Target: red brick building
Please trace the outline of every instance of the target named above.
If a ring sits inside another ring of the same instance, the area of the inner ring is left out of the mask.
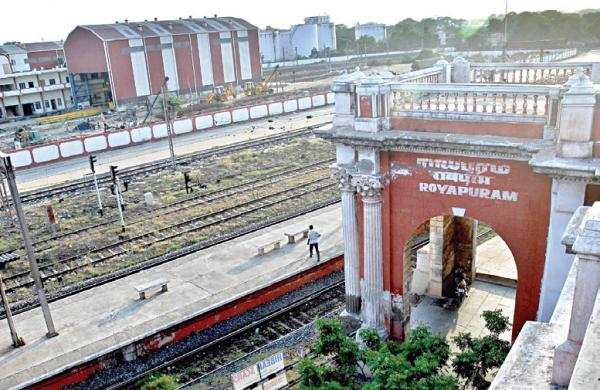
[[[169,78],[167,85],[169,91],[198,93],[216,86],[232,83],[236,86],[244,81],[261,79],[261,70],[257,27],[239,18],[221,17],[197,19],[193,18],[163,21],[128,22],[103,25],[78,26],[70,33],[65,42],[65,53],[73,83],[74,98],[76,102],[93,104],[113,101],[117,103],[140,100],[159,92],[165,78]]]

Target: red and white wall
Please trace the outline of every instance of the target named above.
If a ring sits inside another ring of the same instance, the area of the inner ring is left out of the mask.
[[[87,136],[74,138],[58,141],[53,143],[26,148],[16,151],[6,151],[10,154],[14,167],[24,169],[67,159],[80,157],[90,154],[100,153],[112,150],[134,146],[142,143],[160,140],[167,137],[167,130],[165,122],[157,122],[152,124]],[[173,123],[173,129],[175,136],[241,122],[317,108],[334,103],[334,93],[322,93],[317,94],[250,106],[239,107],[177,119]]]

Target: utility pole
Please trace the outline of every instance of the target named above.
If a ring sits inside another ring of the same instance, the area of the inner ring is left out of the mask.
[[[0,203],[6,216],[8,225],[13,226],[13,222],[9,198],[8,193],[5,186],[4,179],[0,179]]]
[[[58,334],[54,326],[48,303],[43,286],[40,273],[34,252],[30,235],[24,214],[16,182],[14,168],[12,164],[10,156],[0,151],[0,161],[1,159],[0,169],[6,177],[12,198],[15,210],[23,238],[24,245],[30,265],[31,271],[31,275],[34,281],[34,289],[36,290],[47,328],[48,331],[46,335],[49,338],[57,336]]]
[[[95,188],[97,196],[98,208],[98,212],[100,216],[103,216],[103,208],[99,189],[95,168],[96,156],[94,155],[90,155],[89,157],[90,167],[92,174]]]
[[[507,30],[508,10],[508,0],[505,0],[505,7],[504,28],[504,61],[507,62],[508,60],[508,47]]]
[[[176,169],[176,158],[173,145],[172,134],[171,123],[169,115],[168,102],[168,91],[167,86],[168,76],[163,84],[163,113],[165,118],[169,147],[172,168],[174,172]]]
[[[0,297],[3,303],[5,310],[5,312],[14,347],[17,348],[25,344],[22,338],[21,339],[18,335],[13,321],[12,314],[5,292],[4,286],[1,273],[0,275]]]

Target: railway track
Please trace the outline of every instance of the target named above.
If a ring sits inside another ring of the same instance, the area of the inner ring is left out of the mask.
[[[274,192],[260,198],[242,202],[214,211],[202,213],[159,229],[138,234],[134,236],[92,249],[85,253],[81,253],[56,261],[52,261],[39,264],[43,281],[53,278],[58,278],[70,273],[74,273],[85,267],[96,266],[107,261],[130,255],[132,247],[144,249],[161,242],[171,240],[177,237],[228,222],[235,222],[248,215],[254,213],[295,200],[311,193],[333,188],[337,185],[327,176],[312,181]],[[31,286],[34,282],[27,270],[16,274],[7,274],[4,278],[7,292],[10,293],[14,290]]]
[[[237,184],[211,191],[202,192],[174,202],[148,210],[139,210],[132,220],[128,214],[124,219],[128,225],[138,223],[152,216],[161,216],[166,215],[230,196],[257,189],[267,185],[272,185],[279,182],[327,168],[327,167],[336,160],[332,158],[295,168],[279,170],[266,176],[244,181]],[[49,243],[66,237],[81,234],[87,231],[92,231],[104,227],[112,225],[119,222],[119,218],[115,217],[106,219],[100,222],[67,231],[63,231],[48,238],[35,241],[32,244],[37,254],[49,248]],[[0,256],[6,255],[25,248],[22,247],[12,248],[1,253]]]
[[[345,302],[344,293],[344,280],[342,279],[325,286],[305,296],[250,323],[194,348],[182,354],[164,361],[160,364],[129,377],[117,383],[105,387],[110,390],[123,389],[134,389],[137,381],[153,373],[167,373],[172,374],[186,372],[182,377],[186,383],[180,387],[188,387],[194,384],[205,374],[219,369],[231,363],[231,355],[243,350],[245,356],[253,353],[268,344],[313,323],[316,317],[321,317],[344,307]],[[199,363],[205,363],[191,374],[189,367]]]
[[[177,164],[181,166],[185,166],[196,160],[225,156],[242,150],[269,146],[285,140],[303,136],[311,133],[312,129],[324,126],[331,123],[331,121],[325,121],[284,133],[272,135],[254,140],[244,141],[229,145],[216,147],[203,151],[177,156]],[[93,190],[94,184],[91,178],[84,178],[21,193],[21,201],[24,203],[34,203],[46,200],[59,195],[68,195],[79,192]],[[139,165],[134,167],[124,168],[119,170],[119,175],[122,180],[130,180],[138,176],[150,173],[155,173],[162,170],[171,169],[170,159],[162,159],[153,162]],[[99,186],[105,185],[111,182],[110,174],[108,172],[97,175]]]

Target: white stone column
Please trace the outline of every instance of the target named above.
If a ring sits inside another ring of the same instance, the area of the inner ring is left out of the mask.
[[[383,181],[381,175],[357,175],[352,177],[352,182],[361,193],[363,205],[364,255],[364,279],[362,291],[362,307],[361,314],[363,322],[362,327],[375,329],[383,337],[387,334],[384,322],[383,297],[383,247],[382,224],[382,205],[381,192],[383,188]]]
[[[356,316],[360,315],[361,300],[360,293],[360,267],[357,210],[356,190],[350,181],[351,177],[346,169],[338,167],[332,167],[332,175],[339,183],[339,187],[341,191],[341,195],[343,226],[344,254],[345,287],[346,303],[346,308],[343,315]]]
[[[593,206],[588,208],[580,223],[575,223],[571,220],[570,226],[581,226],[571,250],[576,254],[576,280],[571,315],[567,340],[555,348],[552,377],[552,384],[568,387],[589,322],[600,285],[600,202],[596,202]],[[581,212],[576,214],[581,216]]]

